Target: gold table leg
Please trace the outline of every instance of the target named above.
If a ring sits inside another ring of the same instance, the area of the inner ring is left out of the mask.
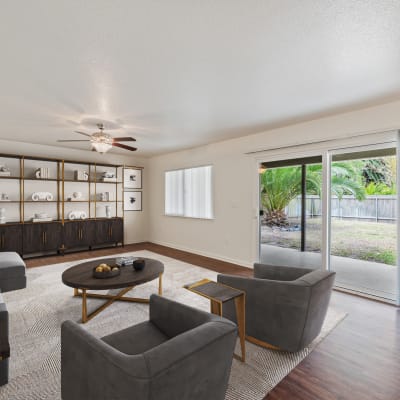
[[[86,323],[88,319],[87,310],[87,296],[86,289],[82,289],[81,295],[82,297],[82,323]]]
[[[109,306],[116,301],[121,301],[139,303],[149,303],[149,299],[145,298],[123,297],[125,294],[134,288],[134,286],[123,289],[115,295],[105,294],[92,293],[88,293],[86,288],[85,290],[84,288],[80,289],[74,288],[74,297],[82,297],[82,323],[86,323],[98,314]],[[87,312],[87,298],[92,298],[108,300],[105,303],[89,314]],[[162,272],[159,276],[159,283],[158,294],[162,296]]]
[[[243,293],[244,294],[234,299],[235,303],[236,314],[237,318],[239,335],[241,348],[241,358],[238,358],[243,362],[245,362],[245,327],[245,294]]]
[[[162,284],[162,281],[163,273],[160,273],[159,278],[159,286],[158,293],[161,297],[162,295],[163,288]]]

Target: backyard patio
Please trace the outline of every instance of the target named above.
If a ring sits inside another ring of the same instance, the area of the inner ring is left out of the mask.
[[[336,219],[332,219],[331,258],[331,269],[337,272],[336,281],[336,286],[358,291],[394,301],[396,300],[396,282],[397,278],[396,255],[396,225],[391,223]],[[260,258],[261,262],[278,265],[299,266],[318,268],[322,266],[321,251],[321,218],[307,219],[306,251],[300,253],[300,230],[296,220],[292,220],[288,228],[280,229],[276,227],[272,228],[264,225],[261,228],[261,235]]]

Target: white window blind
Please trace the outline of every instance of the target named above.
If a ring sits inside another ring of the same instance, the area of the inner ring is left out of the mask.
[[[172,216],[179,216],[196,218],[213,219],[212,196],[212,166],[199,167],[170,171],[165,172],[165,214]]]

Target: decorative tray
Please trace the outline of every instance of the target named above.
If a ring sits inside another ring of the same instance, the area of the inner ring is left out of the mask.
[[[120,275],[121,271],[119,267],[117,266],[110,266],[106,264],[100,264],[100,265],[94,268],[93,271],[93,277],[98,279],[102,279],[111,278]]]

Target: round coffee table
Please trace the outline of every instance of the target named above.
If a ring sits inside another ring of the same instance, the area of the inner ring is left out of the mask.
[[[94,317],[110,305],[115,301],[123,301],[145,303],[149,303],[149,299],[129,297],[124,297],[124,295],[136,286],[153,280],[159,278],[158,294],[162,296],[162,275],[164,271],[164,265],[160,261],[152,259],[145,258],[145,269],[136,272],[132,266],[122,266],[120,275],[111,278],[99,279],[93,277],[93,269],[101,263],[105,263],[111,265],[115,265],[116,258],[104,258],[85,262],[74,266],[64,271],[62,275],[62,282],[66,285],[74,288],[74,296],[82,297],[82,323],[85,323]],[[87,314],[87,298],[107,299],[108,301],[91,313]],[[123,289],[115,295],[108,294],[88,293],[87,290],[109,290],[112,289]]]

